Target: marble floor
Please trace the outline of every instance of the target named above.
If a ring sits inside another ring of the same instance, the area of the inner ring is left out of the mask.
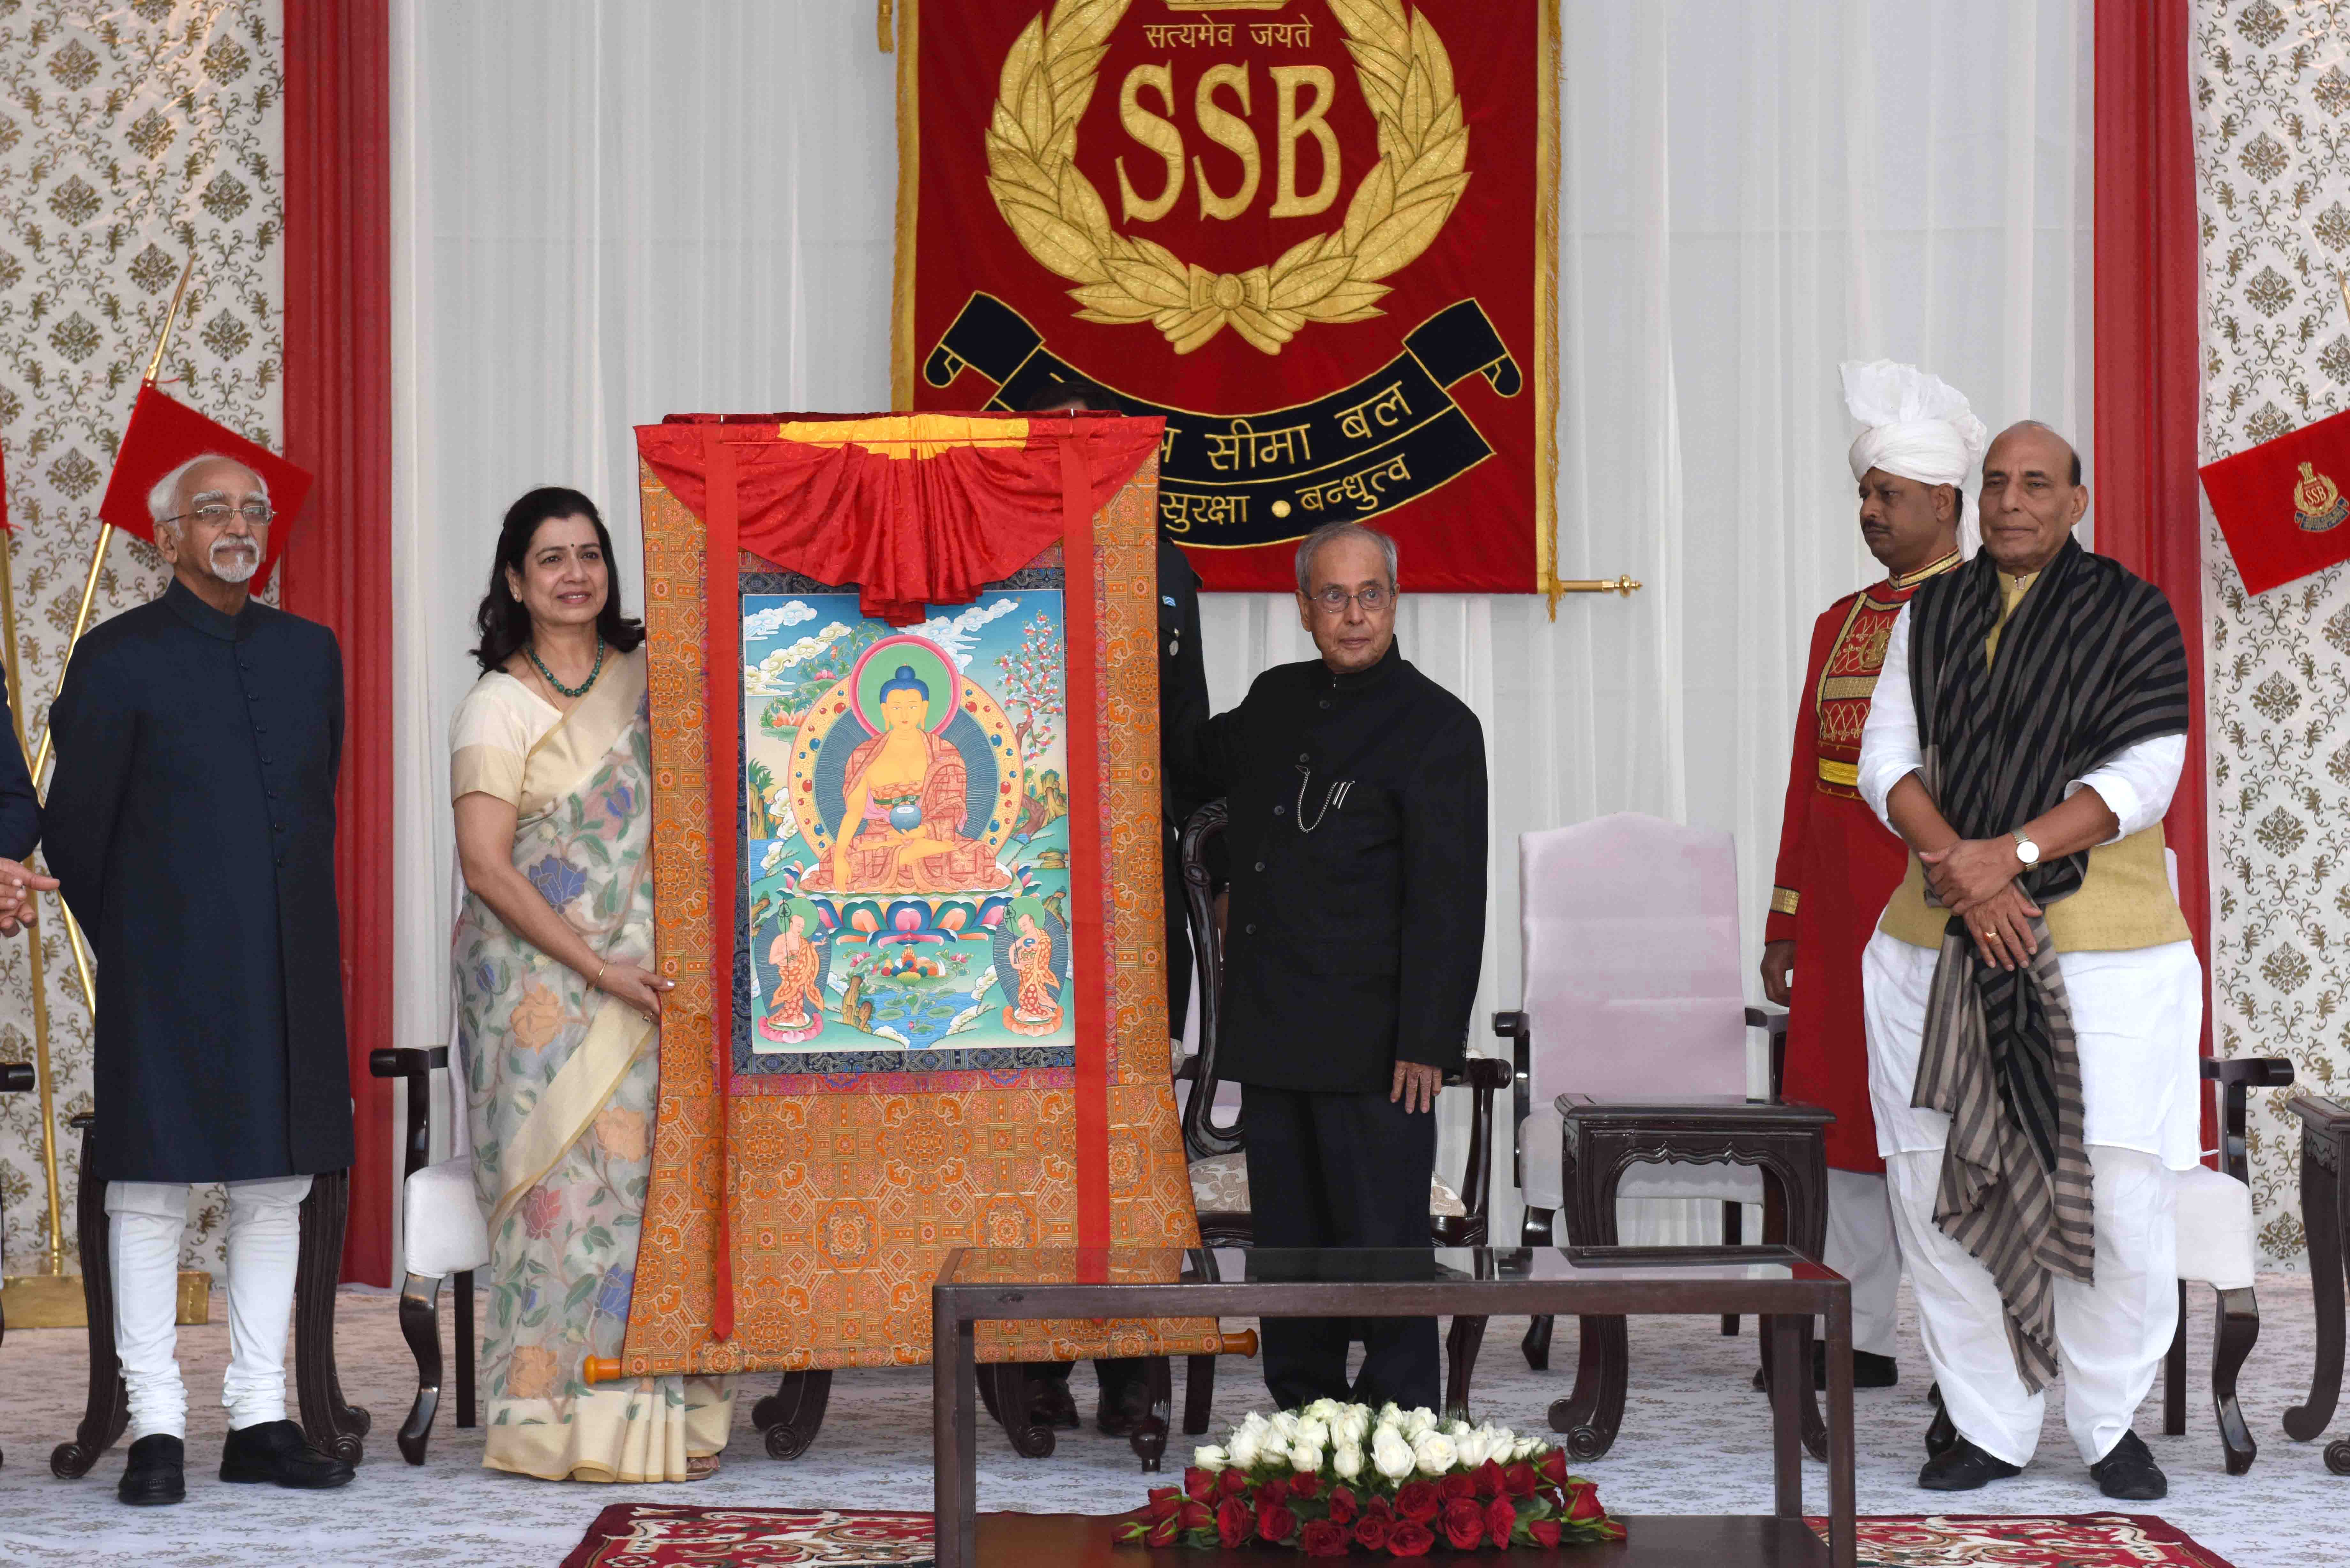
[[[928,1368],[846,1372],[837,1377],[827,1426],[807,1456],[789,1464],[766,1459],[740,1400],[738,1437],[718,1477],[691,1486],[598,1488],[543,1483],[481,1469],[481,1434],[452,1430],[445,1409],[425,1467],[404,1465],[390,1440],[414,1386],[390,1297],[350,1293],[339,1302],[340,1366],[348,1397],[373,1409],[376,1424],[358,1480],[341,1492],[310,1494],[223,1485],[211,1473],[225,1423],[216,1397],[227,1342],[217,1295],[213,1325],[182,1331],[192,1406],[189,1501],[174,1509],[129,1510],[113,1501],[120,1447],[78,1483],[50,1477],[47,1453],[77,1419],[87,1372],[80,1331],[12,1331],[0,1349],[0,1563],[261,1568],[265,1565],[462,1563],[470,1568],[554,1568],[604,1505],[635,1497],[718,1505],[927,1509],[931,1501]],[[2160,1437],[2158,1397],[2150,1397],[2137,1426],[2171,1477],[2171,1497],[2153,1509],[2241,1568],[2341,1568],[2350,1556],[2350,1480],[2325,1472],[2317,1446],[2286,1441],[2279,1415],[2305,1394],[2312,1359],[2312,1314],[2305,1276],[2262,1279],[2263,1334],[2243,1374],[2244,1407],[2262,1453],[2249,1476],[2225,1476],[2201,1375],[2210,1329],[2208,1292],[2191,1304],[2192,1414],[2186,1437]],[[1608,1458],[1583,1468],[1618,1512],[1763,1512],[1771,1506],[1767,1410],[1745,1381],[1755,1340],[1721,1338],[1711,1319],[1648,1319],[1632,1324],[1632,1397],[1620,1439]],[[1087,1431],[1065,1435],[1054,1459],[1023,1461],[983,1428],[979,1482],[983,1508],[1108,1513],[1137,1505],[1148,1485],[1123,1443]],[[1906,1313],[1900,1387],[1857,1396],[1860,1510],[1870,1514],[1930,1513],[1939,1499],[1914,1488],[1927,1416],[1925,1367]],[[2052,1409],[2039,1460],[2022,1477],[1975,1493],[1951,1512],[2083,1513],[2104,1505]],[[1529,1372],[1517,1348],[1524,1320],[1493,1320],[1473,1399],[1481,1417],[1534,1430],[1566,1376]],[[1265,1401],[1254,1362],[1223,1360],[1215,1400],[1219,1428]],[[1561,1324],[1554,1366],[1573,1366],[1573,1328]],[[1825,1506],[1825,1472],[1807,1463],[1808,1502]],[[1081,1367],[1077,1386],[1090,1413],[1091,1371]]]

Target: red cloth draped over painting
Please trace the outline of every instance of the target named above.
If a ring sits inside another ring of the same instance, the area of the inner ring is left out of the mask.
[[[926,604],[962,605],[983,586],[1027,564],[1063,535],[1066,524],[1060,448],[1073,441],[1086,471],[1085,516],[1114,495],[1160,441],[1161,421],[1069,413],[1017,420],[970,416],[973,429],[1021,433],[980,437],[988,445],[911,440],[911,420],[900,421],[908,435],[899,442],[822,444],[791,440],[795,427],[816,434],[825,417],[781,414],[757,421],[767,435],[780,426],[785,437],[741,446],[734,480],[738,546],[823,583],[858,587],[866,613],[902,625],[923,618]],[[680,500],[707,518],[711,430],[751,423],[738,417],[674,416],[671,421],[640,430],[639,452]]]
[[[1782,1091],[1785,1098],[1828,1107],[1837,1117],[1826,1130],[1828,1164],[1839,1169],[1881,1173],[1870,1102],[1861,972],[1861,953],[1908,867],[1905,846],[1876,816],[1855,786],[1860,742],[1892,623],[1919,583],[1958,563],[1954,556],[1912,575],[1887,580],[1838,600],[1816,620],[1803,691],[1765,942],[1790,940],[1797,944]]]

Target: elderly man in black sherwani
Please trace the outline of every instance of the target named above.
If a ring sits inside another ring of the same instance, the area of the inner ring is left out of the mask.
[[[174,1503],[182,1498],[185,1396],[174,1355],[176,1272],[190,1183],[227,1183],[227,1293],[232,1353],[222,1392],[231,1428],[221,1461],[222,1480],[317,1488],[349,1481],[351,1467],[309,1449],[286,1412],[283,1357],[295,1282],[300,1206],[314,1174],[346,1168],[354,1158],[333,858],[343,706],[339,648],[328,629],[248,598],[273,518],[264,482],[234,460],[205,455],[173,470],[149,496],[158,546],[174,572],[163,597],[108,620],[78,643],[50,718],[58,756],[46,823],[50,863],[98,955],[93,1153],[107,1185],[117,1346],[128,1391],[132,1447],[119,1494],[127,1503]]]
[[[1227,798],[1231,888],[1219,1075],[1242,1084],[1254,1244],[1258,1247],[1425,1248],[1437,1135],[1433,1109],[1444,1075],[1461,1064],[1482,958],[1486,880],[1487,789],[1482,728],[1466,706],[1402,659],[1394,640],[1398,564],[1392,540],[1357,524],[1331,524],[1306,537],[1297,554],[1298,610],[1321,658],[1264,671],[1239,708],[1193,727],[1179,754],[1194,794]],[[1284,1409],[1324,1397],[1436,1407],[1441,1394],[1434,1320],[1267,1319],[1261,1326],[1267,1388]],[[1365,1342],[1365,1362],[1350,1388],[1346,1366],[1352,1338]]]

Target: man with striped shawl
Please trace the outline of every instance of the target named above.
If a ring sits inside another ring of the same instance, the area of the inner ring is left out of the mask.
[[[2029,421],[2004,431],[1985,454],[1980,511],[1984,548],[1970,564],[1922,585],[1894,623],[1860,754],[1859,790],[1914,854],[1862,959],[1872,1098],[1901,1249],[1916,1291],[1925,1347],[1960,1438],[1924,1465],[1921,1488],[1965,1491],[2020,1472],[2039,1441],[2044,1386],[2063,1372],[2067,1428],[2106,1496],[2139,1501],[2164,1496],[2166,1479],[2129,1425],[2172,1335],[2177,1317],[2172,1171],[2198,1159],[2197,1054],[2204,982],[2168,878],[2160,822],[2184,763],[2189,691],[2180,628],[2159,591],[2071,537],[2089,502],[2076,454],[2054,431]]]

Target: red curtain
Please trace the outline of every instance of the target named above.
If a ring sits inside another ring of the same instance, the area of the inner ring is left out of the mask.
[[[346,735],[338,794],[338,884],[357,1147],[341,1279],[381,1285],[391,1283],[394,1141],[392,1087],[367,1072],[370,1051],[391,1045],[392,843],[380,826],[391,818],[390,372],[390,342],[389,24],[386,0],[286,0],[286,192],[284,423],[286,456],[317,476],[307,514],[283,563],[283,605],[336,631],[346,671]]]
[[[2205,961],[2210,952],[2200,510],[2197,474],[2199,344],[2199,233],[2192,155],[2189,0],[2097,0],[2094,34],[2095,162],[2094,510],[2095,546],[2164,590],[2184,630],[2191,687],[2188,762],[2165,824],[2168,842],[2178,856],[2179,901]]]

